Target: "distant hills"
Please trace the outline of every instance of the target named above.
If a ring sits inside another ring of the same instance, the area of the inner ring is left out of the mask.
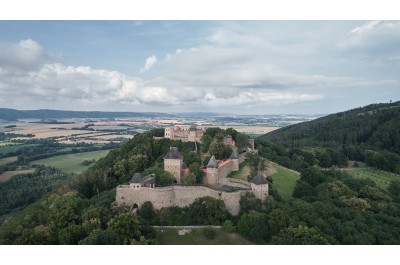
[[[368,166],[370,166],[400,174],[400,102],[380,104],[374,104],[330,115],[311,121],[285,127],[259,137],[258,142],[265,145],[274,145],[292,153],[292,159],[295,153],[300,154],[303,158],[312,155],[319,161],[319,165],[326,167],[332,165],[346,166],[348,160],[364,161]]]
[[[275,143],[284,145],[288,147],[310,147],[314,146],[327,147],[336,147],[346,145],[362,146],[378,150],[387,150],[400,154],[400,101],[391,103],[374,104],[330,115],[314,120],[285,127],[259,137],[259,140],[270,140]]]
[[[53,110],[46,109],[34,110],[20,110],[4,108],[0,108],[0,119],[4,120],[13,121],[19,119],[26,119],[30,118],[39,119],[50,119],[73,118],[117,118],[140,117],[150,118],[159,117],[174,117],[173,115],[165,113],[151,112],[114,112],[92,111],[75,111]]]

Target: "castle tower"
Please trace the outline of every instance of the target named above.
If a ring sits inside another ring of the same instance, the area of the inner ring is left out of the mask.
[[[197,128],[193,125],[191,125],[189,129],[188,140],[190,142],[195,142],[196,140],[196,136]]]
[[[164,137],[167,138],[173,139],[174,137],[173,131],[174,133],[173,127],[167,127],[165,128]]]
[[[264,200],[266,196],[268,196],[269,187],[268,182],[266,179],[265,175],[260,171],[251,181],[251,188],[256,198],[258,198],[262,200]]]
[[[177,147],[170,147],[169,151],[164,158],[164,170],[170,173],[175,177],[176,181],[176,183],[180,184],[181,183],[182,171],[183,162],[183,158],[179,151],[178,151]]]
[[[231,153],[230,159],[232,159],[232,171],[238,171],[239,169],[239,158],[237,154],[236,150],[233,150],[232,155]]]
[[[218,165],[214,155],[213,155],[207,165],[207,171],[205,179],[205,185],[211,187],[216,187],[218,182]]]
[[[141,173],[135,173],[131,180],[130,180],[129,184],[129,188],[133,189],[137,189],[141,188],[142,178],[140,174]]]

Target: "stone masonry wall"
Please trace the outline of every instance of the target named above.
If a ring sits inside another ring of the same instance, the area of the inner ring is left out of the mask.
[[[202,186],[175,186],[160,188],[151,188],[143,187],[139,189],[129,189],[129,185],[121,185],[117,187],[116,202],[120,205],[131,205],[136,204],[140,207],[145,201],[150,201],[155,209],[160,209],[164,207],[178,206],[183,207],[193,203],[196,198],[208,196],[219,199],[221,199],[225,202],[226,208],[232,215],[237,215],[240,210],[240,204],[239,204],[241,195],[245,191],[225,192],[215,190]]]
[[[218,179],[223,178],[224,178],[232,172],[232,162],[230,162],[228,163],[222,167],[219,167],[218,170]]]

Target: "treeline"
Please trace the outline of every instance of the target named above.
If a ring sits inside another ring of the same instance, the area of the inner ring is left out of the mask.
[[[36,166],[35,172],[31,173],[14,176],[9,180],[4,182],[0,182],[0,221],[2,217],[9,213],[23,208],[28,205],[33,203],[43,195],[51,191],[55,187],[59,185],[72,176],[72,174],[68,174],[54,168],[41,166]]]
[[[285,127],[267,134],[259,138],[260,141],[271,141],[276,145],[288,149],[299,148],[304,150],[319,147],[325,149],[326,153],[330,156],[331,160],[335,160],[332,150],[336,151],[349,160],[365,161],[368,165],[400,174],[400,129],[400,102],[386,104],[376,104],[339,113],[320,118],[312,121]],[[323,164],[329,164],[329,157],[325,155],[322,159],[328,162]],[[337,164],[332,161],[332,165]]]

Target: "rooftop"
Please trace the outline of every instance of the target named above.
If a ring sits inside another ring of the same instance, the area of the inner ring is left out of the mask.
[[[221,162],[222,163],[218,164],[218,167],[222,167],[231,162],[232,162],[232,159],[226,159],[228,160]]]
[[[210,160],[207,165],[207,168],[218,168],[218,166],[215,156],[213,155],[210,159]]]
[[[231,153],[230,159],[238,159],[239,158],[237,154],[236,150],[233,150],[232,155]]]
[[[177,147],[170,147],[170,150],[168,152],[164,157],[164,159],[181,159],[182,157],[182,156],[178,150]]]
[[[129,183],[140,183],[142,182],[142,178],[140,174],[141,173],[135,173]]]
[[[257,185],[268,184],[268,181],[267,181],[265,176],[260,170],[257,175],[251,180],[251,184],[252,183]]]

